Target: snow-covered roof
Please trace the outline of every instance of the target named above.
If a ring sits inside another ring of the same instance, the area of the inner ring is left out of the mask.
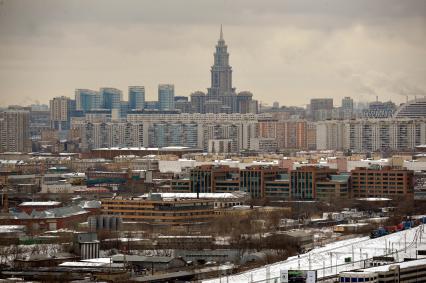
[[[370,224],[366,223],[350,223],[346,224],[339,224],[335,226],[337,227],[354,227],[367,226]]]
[[[89,262],[80,261],[76,262],[66,262],[59,264],[60,267],[64,267],[83,268],[98,268],[102,267],[115,268],[119,268],[123,267],[123,264],[118,263],[114,263],[94,262]]]
[[[26,228],[26,226],[24,225],[0,225],[0,233],[5,233],[20,232],[25,230]]]
[[[360,198],[356,200],[367,201],[389,201],[392,199],[388,198],[376,198],[371,197],[367,198]]]
[[[61,202],[55,201],[36,201],[32,202],[24,202],[19,205],[20,206],[56,206],[61,204]]]
[[[96,208],[100,208],[101,206],[101,202],[97,200],[93,200],[89,201],[84,201],[80,202],[79,206],[85,209]]]
[[[111,151],[115,150],[119,150],[144,151],[150,151],[159,150],[161,151],[166,150],[164,151],[171,150],[182,150],[193,149],[193,148],[181,146],[169,146],[167,147],[147,147],[117,147],[103,148],[99,148],[93,149],[94,151],[105,150],[111,150]]]
[[[34,219],[57,218],[63,218],[76,215],[87,214],[88,212],[79,206],[70,206],[66,207],[62,207],[49,209],[43,211],[39,211],[33,210],[29,215],[25,212],[11,212],[12,218],[15,219]]]
[[[206,199],[219,199],[236,198],[240,198],[245,196],[245,193],[241,192],[236,192],[232,193],[199,193],[199,198]],[[159,195],[163,198],[175,198],[182,199],[186,198],[191,199],[197,198],[197,193],[154,193]],[[139,197],[145,198],[148,198],[150,194],[145,194]]]
[[[111,258],[107,257],[103,258],[96,258],[81,260],[83,262],[100,263],[110,263],[112,261]]]

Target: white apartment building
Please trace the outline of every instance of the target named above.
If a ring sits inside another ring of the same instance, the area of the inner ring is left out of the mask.
[[[6,152],[4,151],[15,152],[27,152],[31,151],[31,146],[29,130],[29,111],[21,110],[7,110],[0,112],[0,152]]]
[[[336,121],[324,121],[316,123],[316,137],[317,149],[348,150],[356,152],[365,152],[395,150],[400,151],[413,149],[418,145],[426,143],[426,119],[390,119],[367,119]]]

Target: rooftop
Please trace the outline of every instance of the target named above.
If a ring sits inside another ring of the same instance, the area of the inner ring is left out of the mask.
[[[123,150],[140,151],[165,151],[184,150],[194,150],[194,148],[187,147],[181,146],[170,146],[166,147],[160,147],[162,148],[156,147],[149,148],[145,147],[111,147],[99,148],[93,149],[93,151],[106,150],[112,150],[110,151],[116,150],[120,150],[125,151]]]
[[[55,201],[36,201],[32,202],[24,202],[18,205],[21,206],[57,206],[61,204],[61,202]]]
[[[199,198],[208,199],[219,199],[236,198],[240,198],[245,196],[246,194],[242,192],[236,192],[232,193],[199,193]],[[172,198],[183,199],[187,198],[190,199],[196,199],[197,197],[197,193],[155,193],[156,195],[160,195],[164,199]],[[140,196],[142,198],[149,198],[150,196],[149,194],[145,194]]]
[[[70,206],[68,207],[63,207],[48,209],[43,211],[39,211],[33,210],[29,215],[25,212],[11,212],[12,218],[15,219],[34,219],[57,218],[63,218],[88,213],[88,212],[79,206]]]
[[[367,268],[351,272],[344,272],[345,274],[352,273],[358,274],[361,272],[369,272],[367,273],[376,272],[385,272],[389,271],[390,268],[394,266],[399,266],[401,270],[402,269],[424,265],[426,265],[426,259],[416,259],[418,260],[413,260],[395,263],[379,266]]]

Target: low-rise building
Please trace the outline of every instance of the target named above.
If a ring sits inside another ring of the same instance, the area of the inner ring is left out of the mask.
[[[287,187],[284,185],[286,180],[285,175],[287,172],[286,170],[277,166],[250,166],[240,171],[240,175],[239,186],[241,190],[250,194],[252,198],[262,198],[266,197],[266,191],[271,195],[276,194],[277,191],[274,192],[274,189],[281,189],[283,193],[280,194],[285,194]],[[268,188],[268,191],[265,189]]]
[[[192,192],[211,193],[223,193],[228,192],[239,191],[239,170],[240,169],[224,165],[202,165],[194,168],[190,171],[191,189]]]
[[[34,211],[43,211],[49,209],[58,208],[62,206],[62,203],[57,201],[31,201],[27,202],[24,202],[18,205],[18,207],[19,211],[24,212],[30,214]]]
[[[352,198],[359,198],[382,197],[396,197],[413,196],[413,171],[401,168],[397,169],[387,166],[382,167],[380,166],[372,166],[367,168],[358,167],[351,171],[352,178],[351,176]]]
[[[188,193],[184,192],[182,193],[178,192],[162,193],[155,193],[159,195],[164,199],[201,199],[214,200],[214,209],[222,209],[229,208],[234,206],[243,205],[249,198],[248,194],[243,192],[239,191],[238,192],[226,193]],[[150,194],[146,194],[141,196],[143,198],[148,198]]]
[[[30,213],[22,212],[10,212],[10,217],[7,219],[3,219],[2,223],[14,225],[25,225],[29,230],[36,231],[48,231],[55,230],[63,228],[71,228],[75,225],[81,222],[85,222],[90,213],[90,212],[84,209],[79,206],[69,206],[67,207],[61,207],[49,209],[41,211],[34,210]]]
[[[178,258],[167,256],[149,256],[129,255],[125,255],[120,254],[112,256],[113,263],[127,263],[131,265],[134,269],[139,270],[153,269],[152,272],[156,271],[160,271],[177,268],[181,268],[186,266],[186,262],[182,258]]]
[[[214,211],[214,201],[205,199],[164,199],[159,195],[153,194],[146,198],[128,198],[130,199],[121,198],[101,199],[103,213],[110,215],[119,215],[125,221],[134,221],[148,224],[154,226],[164,225],[179,226],[208,223],[215,216]]]
[[[329,181],[330,175],[333,175],[337,173],[337,169],[330,169],[329,167],[317,166],[302,166],[304,167],[299,167],[295,170],[291,171],[290,175],[291,179],[291,194],[293,199],[318,199],[317,191],[317,187],[319,182],[324,181]],[[326,195],[328,194],[327,190],[322,190],[323,194]],[[327,186],[332,184],[328,183]]]

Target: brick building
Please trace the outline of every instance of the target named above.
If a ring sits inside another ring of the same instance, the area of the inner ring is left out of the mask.
[[[358,167],[351,171],[352,179],[351,177],[352,197],[356,198],[373,197],[392,197],[413,196],[413,171],[405,169],[397,169],[387,166],[382,167],[378,166],[373,166],[368,168]]]
[[[240,176],[239,185],[241,190],[250,194],[252,198],[263,198],[267,196],[267,192],[271,192],[273,191],[272,187],[278,188],[281,187],[282,189],[285,182],[281,182],[285,179],[286,170],[277,166],[251,166],[240,171]]]
[[[125,221],[134,221],[148,224],[154,226],[162,226],[167,225],[176,226],[180,226],[204,223],[209,222],[211,218],[215,216],[214,211],[214,201],[203,199],[163,199],[161,195],[153,194],[147,198],[138,198],[126,199],[122,198],[102,199],[101,204],[102,210],[104,214],[113,215],[119,215]]]
[[[223,165],[201,165],[203,166],[198,166],[192,169],[190,173],[191,188],[191,192],[208,193],[213,193],[217,192],[219,193],[226,192],[239,191],[239,175],[240,169]]]

